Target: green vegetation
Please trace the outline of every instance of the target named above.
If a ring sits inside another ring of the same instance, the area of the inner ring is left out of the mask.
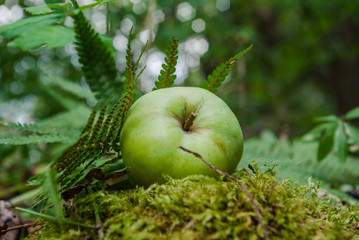
[[[345,114],[342,119],[336,116],[332,115],[315,118],[319,123],[321,123],[304,136],[304,140],[309,140],[320,139],[317,157],[318,161],[322,161],[333,149],[335,145],[335,147],[338,157],[340,161],[345,161],[347,157],[349,150],[353,152],[358,151],[359,141],[359,131],[356,127],[349,123],[349,121],[355,119],[359,118],[359,108],[358,106]],[[352,150],[347,146],[353,145]]]
[[[26,208],[16,208],[37,217],[46,224],[43,229],[31,235],[36,239],[113,238],[136,239],[157,238],[220,239],[233,238],[258,239],[262,238],[279,239],[359,239],[359,179],[358,80],[358,40],[358,2],[340,1],[332,2],[277,0],[235,1],[222,0],[200,1],[126,1],[104,0],[81,6],[75,1],[59,3],[47,0],[45,6],[27,6],[27,1],[18,3],[25,8],[25,18],[0,27],[0,124],[0,199],[12,200]],[[239,185],[226,178],[215,179],[202,176],[193,176],[179,180],[169,179],[167,183],[152,185],[148,188],[137,188],[129,182],[126,175],[130,170],[124,166],[120,149],[120,133],[128,111],[134,102],[147,91],[176,85],[199,86],[217,94],[226,101],[239,119],[246,137],[244,154],[235,174],[253,196],[253,200]],[[0,11],[9,10],[13,1],[5,2]],[[314,116],[319,124],[310,131]]]
[[[105,239],[216,239],[259,239],[263,237],[263,233],[256,219],[255,214],[248,198],[235,182],[215,179],[202,176],[193,176],[180,180],[170,180],[165,184],[151,186],[147,189],[137,188],[131,191],[122,191],[115,193],[99,192],[85,196],[81,194],[74,200],[75,204],[65,210],[70,219],[91,225],[102,224],[99,229],[90,231],[86,228],[69,225],[60,226],[55,222],[48,222],[43,230],[33,235],[30,239],[76,239],[80,236],[85,239],[93,239],[101,236]],[[359,220],[359,206],[343,208],[336,200],[329,197],[317,198],[318,188],[313,184],[298,186],[293,186],[289,179],[279,181],[269,174],[252,174],[249,169],[243,169],[235,173],[257,200],[264,220],[267,225],[270,239],[359,239],[359,231],[357,227]]]

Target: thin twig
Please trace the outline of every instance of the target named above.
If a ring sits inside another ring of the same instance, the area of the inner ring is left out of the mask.
[[[35,224],[34,223],[29,223],[27,224],[19,225],[5,229],[6,230],[1,230],[0,232],[0,236],[10,231],[16,230],[18,229],[30,227],[34,225]],[[37,226],[45,224],[44,222],[38,222],[40,223],[36,223],[35,225]]]
[[[105,151],[105,155],[116,155],[116,153],[114,152],[109,152],[106,148]]]
[[[269,240],[269,237],[267,229],[263,221],[257,204],[255,201],[253,196],[252,195],[245,187],[240,181],[240,180],[234,177],[229,174],[218,169],[208,162],[202,158],[202,156],[198,153],[187,149],[181,146],[179,146],[179,148],[186,152],[190,153],[196,157],[200,159],[208,166],[212,169],[219,174],[237,182],[240,187],[246,194],[249,198],[254,208],[258,221],[260,224],[263,230],[265,240]]]

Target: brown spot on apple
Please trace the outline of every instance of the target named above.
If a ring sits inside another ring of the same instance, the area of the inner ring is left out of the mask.
[[[221,152],[225,155],[226,155],[226,150],[225,146],[219,141],[215,140],[212,142],[214,142]]]

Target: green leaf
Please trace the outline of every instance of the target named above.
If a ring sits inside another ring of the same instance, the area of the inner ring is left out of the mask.
[[[0,35],[1,35],[5,38],[11,39],[25,32],[30,30],[39,28],[39,27],[47,25],[51,25],[55,23],[59,20],[59,18],[65,16],[62,14],[49,14],[49,15],[30,17],[21,19],[15,22],[1,27],[0,30]],[[27,40],[31,42],[31,38]]]
[[[52,10],[46,5],[43,5],[39,6],[29,7],[25,8],[25,12],[26,11],[31,14],[34,15],[38,15],[47,14],[53,12],[53,10]]]
[[[23,33],[17,38],[8,44],[9,47],[16,47],[23,50],[28,50],[39,47],[46,44],[48,48],[54,48],[58,47],[63,46],[74,41],[75,39],[75,34],[72,29],[60,26],[54,26],[46,25],[31,29]]]
[[[335,123],[330,122],[328,123],[323,123],[318,125],[311,130],[302,137],[302,140],[305,141],[311,141],[320,138],[322,134],[325,130],[329,128],[334,124],[337,124]]]
[[[337,128],[335,136],[335,140],[338,156],[339,160],[343,162],[346,160],[348,153],[347,142],[347,138],[343,122],[340,122]]]
[[[317,159],[318,161],[322,161],[331,151],[333,149],[334,141],[335,129],[336,131],[337,124],[334,125],[326,130],[323,137],[321,139],[319,143],[317,154]]]
[[[323,116],[317,117],[313,120],[316,122],[334,122],[338,121],[338,117],[334,115],[329,115],[327,116]]]
[[[359,106],[351,110],[347,113],[345,114],[344,119],[347,120],[358,118],[359,118]]]
[[[345,123],[344,122],[345,129],[350,139],[353,140],[354,143],[358,146],[359,146],[359,130],[355,127],[352,125]]]

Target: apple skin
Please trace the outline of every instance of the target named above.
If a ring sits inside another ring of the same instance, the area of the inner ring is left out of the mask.
[[[243,150],[243,137],[240,125],[236,117],[224,101],[209,91],[201,88],[191,87],[173,87],[158,90],[148,93],[139,98],[130,109],[124,123],[120,137],[120,148],[124,163],[129,169],[129,178],[132,183],[142,186],[148,186],[154,183],[163,183],[166,175],[175,178],[181,178],[191,175],[200,175],[217,176],[217,174],[199,159],[179,148],[181,146],[198,153],[207,161],[220,170],[230,173],[234,171],[241,158]],[[193,111],[197,114],[189,131],[183,130],[183,123]]]

